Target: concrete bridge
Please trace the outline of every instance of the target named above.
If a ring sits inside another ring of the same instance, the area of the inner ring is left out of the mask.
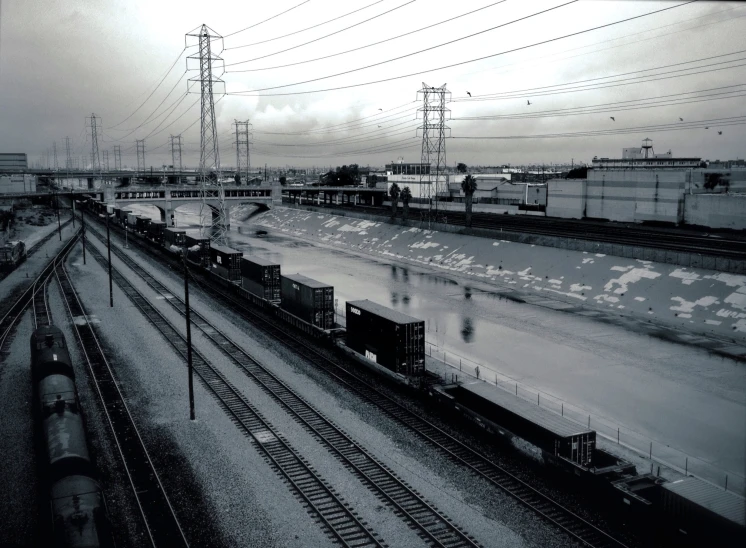
[[[213,218],[218,216],[221,190],[217,187],[202,189],[192,186],[166,187],[162,186],[154,187],[145,187],[138,185],[137,187],[119,188],[106,188],[87,192],[88,195],[95,196],[108,204],[123,207],[133,204],[143,204],[155,206],[160,212],[161,220],[166,222],[168,226],[173,226],[174,212],[178,207],[191,203],[202,204],[204,195],[206,205],[212,210]],[[223,186],[222,190],[229,218],[231,207],[248,204],[255,205],[264,210],[270,209],[272,205],[272,188],[268,186],[251,187],[243,186]]]

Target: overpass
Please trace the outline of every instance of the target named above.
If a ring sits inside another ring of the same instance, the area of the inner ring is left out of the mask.
[[[325,186],[311,186],[297,187],[287,186],[282,188],[282,193],[287,194],[292,203],[307,204],[347,204],[380,206],[387,197],[387,188],[374,188],[350,186],[339,187]]]

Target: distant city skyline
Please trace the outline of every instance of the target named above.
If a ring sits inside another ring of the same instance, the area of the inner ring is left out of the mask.
[[[619,2],[440,2],[374,1],[292,1],[253,5],[231,0],[204,3],[188,0],[177,5],[157,0],[54,0],[47,2],[3,2],[0,11],[0,152],[26,152],[34,163],[57,143],[58,164],[65,165],[64,137],[71,137],[73,157],[90,159],[91,137],[84,120],[93,113],[101,117],[100,151],[122,148],[122,165],[137,165],[134,139],[145,139],[147,166],[171,165],[170,134],[183,136],[183,165],[199,164],[199,94],[187,94],[187,80],[196,76],[193,48],[185,48],[185,34],[204,22],[225,38],[214,46],[225,62],[225,92],[215,94],[221,164],[236,165],[234,119],[252,121],[251,166],[382,165],[400,158],[417,163],[421,154],[417,94],[422,85],[446,85],[451,94],[447,164],[478,165],[589,162],[595,156],[612,157],[650,137],[663,152],[671,148],[676,156],[726,160],[745,157],[746,114],[743,110],[745,56],[737,44],[746,27],[746,6],[740,3],[623,1]]]

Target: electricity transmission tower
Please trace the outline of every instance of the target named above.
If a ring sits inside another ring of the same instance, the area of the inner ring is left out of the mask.
[[[72,161],[70,143],[70,139],[69,137],[65,137],[66,157],[66,162],[65,166],[68,171],[73,168]]]
[[[170,136],[171,145],[172,161],[172,165],[174,170],[182,171],[182,135]]]
[[[137,167],[138,173],[145,170],[145,140],[143,139],[141,140],[136,140],[137,163]]]
[[[446,153],[445,132],[450,129],[444,124],[451,111],[444,106],[451,95],[444,84],[439,88],[427,86],[423,81],[423,88],[417,92],[418,96],[422,94],[423,106],[417,110],[422,113],[422,124],[418,129],[422,131],[422,145],[420,175],[420,185],[422,196],[427,199],[429,205],[427,214],[428,222],[428,229],[437,216],[438,191],[443,190],[446,185]]]
[[[199,166],[202,200],[200,215],[209,208],[212,212],[212,219],[209,236],[212,241],[225,245],[229,222],[228,210],[225,202],[220,171],[220,161],[213,93],[215,85],[225,84],[213,71],[214,64],[221,64],[224,60],[212,52],[212,43],[219,41],[223,50],[222,37],[204,24],[186,35],[185,42],[197,39],[198,53],[187,57],[187,69],[189,70],[189,60],[199,60],[199,76],[189,79],[187,91],[191,92],[191,84],[199,82],[201,101],[200,164]],[[212,208],[207,204],[208,199],[218,200],[217,207]],[[213,181],[217,188],[207,188]]]
[[[114,145],[113,149],[114,155],[114,167],[115,171],[121,171],[122,167],[121,162],[121,146],[119,145]]]
[[[56,141],[54,141],[53,144],[53,168],[55,172],[58,171],[59,167],[58,161],[57,150]]]
[[[250,132],[249,128],[251,125],[249,120],[243,122],[238,120],[234,120],[236,136],[235,144],[236,146],[236,171],[240,181],[244,184],[248,184],[248,174],[250,167],[250,161],[249,142]]]
[[[108,172],[110,167],[109,164],[109,152],[108,150],[104,150],[102,154],[103,154],[103,169],[107,172]]]
[[[92,149],[91,153],[92,169],[95,174],[96,171],[101,172],[101,165],[98,142],[98,128],[101,124],[101,118],[92,113],[91,117],[86,118],[89,127],[91,131],[91,143]]]

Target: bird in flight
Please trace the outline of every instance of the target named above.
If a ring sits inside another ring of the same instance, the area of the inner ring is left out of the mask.
[[[615,121],[615,118],[614,117],[610,117],[611,120],[614,121]]]
[[[380,108],[377,110],[381,111],[384,109]]]
[[[471,97],[471,93],[467,91],[467,93],[469,96],[470,97]]]
[[[683,118],[680,117],[679,120],[683,122],[684,121]]]
[[[531,105],[531,104],[530,100],[527,100],[527,105]]]
[[[722,135],[722,131],[718,131],[718,135]]]

